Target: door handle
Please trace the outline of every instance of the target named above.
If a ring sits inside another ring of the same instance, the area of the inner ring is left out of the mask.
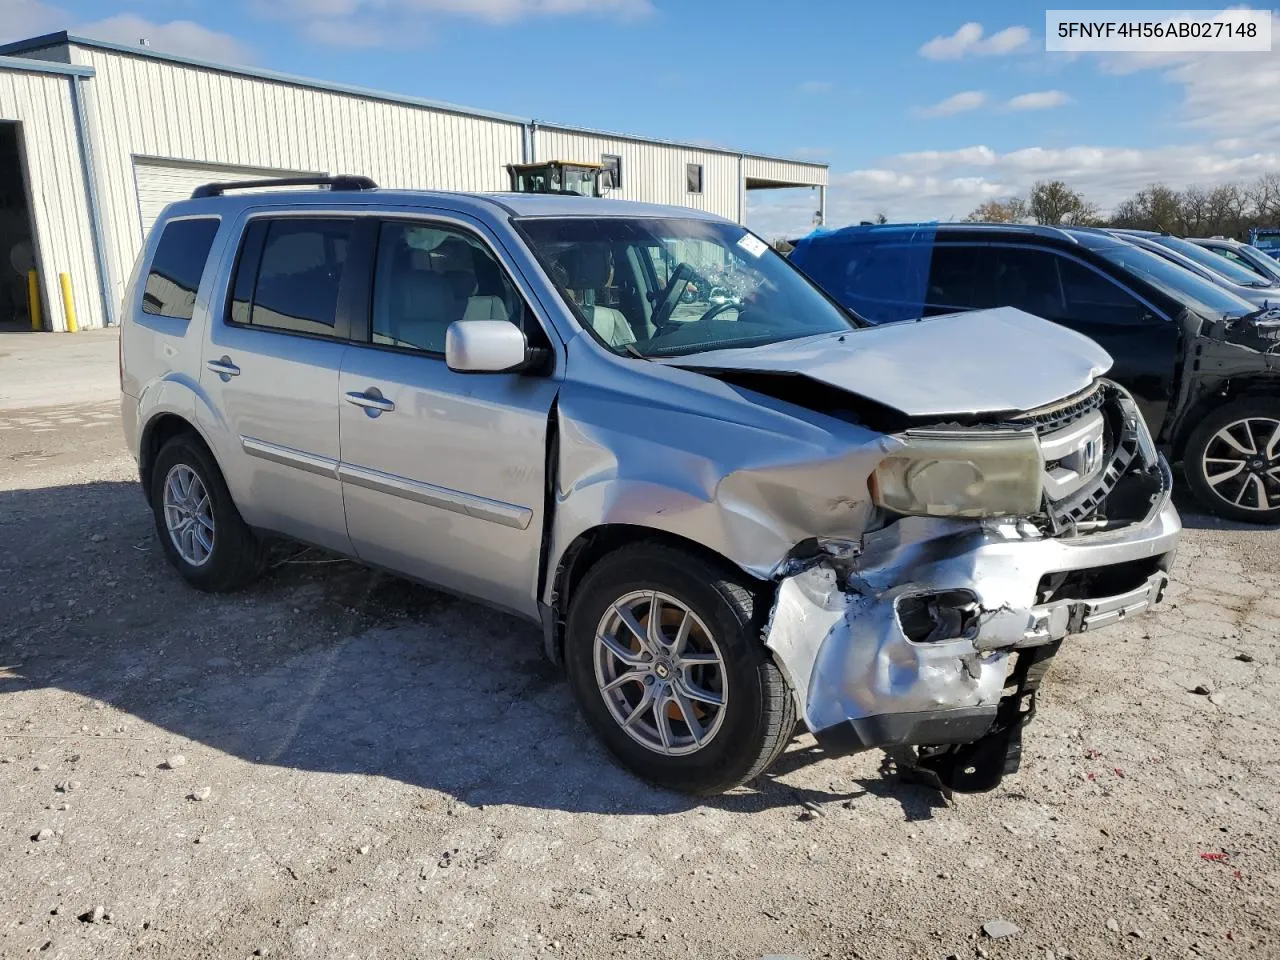
[[[366,392],[346,392],[345,397],[346,401],[376,414],[383,412],[392,412],[395,408],[394,402],[382,396],[376,388],[371,388]]]
[[[229,356],[224,355],[220,360],[212,360],[207,362],[206,366],[208,370],[219,375],[224,382],[235,376],[240,375],[240,368],[232,362]]]

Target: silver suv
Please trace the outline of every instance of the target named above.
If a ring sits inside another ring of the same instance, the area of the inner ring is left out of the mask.
[[[766,770],[803,722],[829,753],[880,746],[950,789],[985,790],[1018,764],[1020,737],[1048,662],[1065,638],[1141,613],[1161,598],[1181,525],[1170,499],[1171,478],[1127,392],[1103,378],[1111,358],[1089,339],[1010,308],[866,328],[748,230],[692,210],[577,197],[390,192],[359,178],[332,178],[319,190],[285,192],[209,187],[166,210],[151,233],[126,296],[122,337],[122,416],[166,556],[191,585],[216,592],[244,586],[262,571],[267,537],[293,538],[495,606],[541,624],[546,654],[564,668],[587,721],[624,765],[653,782],[698,794],[725,790]]]

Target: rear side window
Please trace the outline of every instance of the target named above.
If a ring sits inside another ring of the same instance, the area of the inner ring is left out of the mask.
[[[143,313],[183,320],[191,320],[200,281],[219,225],[218,218],[197,218],[171,221],[164,227],[146,279],[142,301]]]
[[[231,322],[269,329],[323,336],[335,336],[340,289],[352,239],[353,223],[348,220],[297,218],[253,221],[246,232],[237,269],[230,315]]]

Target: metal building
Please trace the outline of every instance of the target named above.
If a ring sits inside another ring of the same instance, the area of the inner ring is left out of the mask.
[[[745,222],[747,190],[786,187],[814,187],[819,218],[824,215],[827,165],[572,127],[247,68],[216,64],[60,33],[0,46],[0,181],[21,185],[17,200],[0,199],[0,320],[20,281],[24,232],[42,289],[46,329],[66,328],[58,275],[70,275],[80,327],[112,324],[135,257],[152,222],[168,202],[188,196],[199,183],[305,174],[359,173],[386,187],[486,191],[509,189],[506,164],[555,159],[611,164],[618,177],[612,197],[691,206]]]

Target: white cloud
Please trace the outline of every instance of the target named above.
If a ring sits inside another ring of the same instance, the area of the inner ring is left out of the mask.
[[[1029,146],[1000,153],[983,143],[950,150],[916,151],[882,158],[863,169],[832,173],[827,214],[832,225],[854,223],[881,211],[894,220],[923,220],[962,217],[985,199],[1026,194],[1035,180],[1061,178],[1105,211],[1153,182],[1163,182],[1177,189],[1249,180],[1280,169],[1280,59],[1279,46],[1270,53],[1091,55],[1102,71],[1114,75],[1154,70],[1181,94],[1168,119],[1201,136],[1188,142],[1139,149],[1122,145]],[[772,196],[749,193],[749,223],[766,236],[791,235],[808,231],[815,203],[799,191],[778,191]],[[1280,36],[1280,16],[1273,14],[1273,33]]]
[[[1048,90],[1028,93],[1016,96],[1005,103],[1005,109],[1016,111],[1043,110],[1059,107],[1071,102],[1071,98],[1064,92],[1057,90]]]
[[[810,94],[818,94],[830,92],[833,88],[833,82],[824,80],[808,80],[801,83],[798,88],[801,93]]]
[[[1274,44],[1271,52],[1219,53],[1136,53],[1099,58],[1099,68],[1105,73],[1124,75],[1146,70],[1159,70],[1167,83],[1181,88],[1181,102],[1174,118],[1190,127],[1206,129],[1218,134],[1254,136],[1280,127],[1280,44]],[[1272,36],[1280,36],[1280,15],[1272,13]]]
[[[247,63],[254,59],[249,47],[231,35],[215,31],[189,20],[176,20],[163,23],[152,22],[133,14],[122,14],[99,21],[77,25],[74,32],[99,39],[131,45],[136,44],[145,37],[153,50],[223,63]]]
[[[1231,181],[1245,181],[1280,168],[1280,135],[1267,144],[1244,144],[1239,150],[1221,151],[1216,143],[1165,146],[1146,150],[1084,145],[1061,148],[1030,147],[1001,153],[981,145],[954,150],[907,153],[884,158],[877,166],[832,174],[828,195],[828,222],[832,225],[855,223],[882,210],[892,221],[959,219],[987,199],[1026,194],[1037,179],[1062,179],[1106,211],[1152,182],[1164,182],[1179,190],[1194,184],[1210,186]],[[807,232],[814,202],[785,196],[758,200],[749,192],[749,224],[767,237]]]
[[[965,112],[974,110],[984,105],[987,100],[987,95],[981,91],[965,91],[953,95],[929,107],[917,108],[912,112],[917,116],[923,118],[935,118],[946,117]]]
[[[1011,26],[988,36],[984,35],[984,27],[978,22],[966,22],[950,36],[937,36],[920,47],[918,53],[927,59],[936,60],[957,60],[969,55],[980,56],[993,56],[1010,54],[1024,47],[1032,36],[1028,28],[1021,26]]]
[[[58,7],[35,0],[0,0],[0,42],[18,40],[58,30],[67,30],[73,33],[134,46],[140,39],[147,38],[153,50],[221,62],[244,63],[253,60],[251,49],[231,35],[209,29],[190,20],[176,20],[160,23],[129,13],[91,22],[77,21],[75,17]]]
[[[61,9],[37,0],[0,0],[0,42],[8,42],[48,33],[65,27],[71,17]]]

